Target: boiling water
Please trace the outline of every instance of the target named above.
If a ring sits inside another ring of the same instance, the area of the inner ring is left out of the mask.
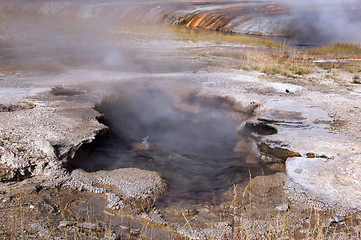
[[[186,111],[176,106],[172,97],[163,91],[159,90],[138,90],[125,97],[113,102],[104,102],[96,109],[106,116],[105,124],[110,127],[110,132],[99,138],[93,143],[78,152],[73,162],[74,167],[79,167],[87,171],[108,170],[120,168],[133,167],[160,172],[170,184],[170,191],[166,198],[171,201],[188,199],[193,200],[208,200],[214,191],[228,187],[248,177],[250,171],[259,171],[261,166],[247,163],[246,159],[253,150],[247,149],[240,154],[236,154],[233,149],[243,137],[235,132],[241,122],[233,119],[223,110],[225,103],[219,103],[220,98],[214,100],[210,99],[207,103],[200,103],[193,99],[192,104],[197,106],[197,111]]]

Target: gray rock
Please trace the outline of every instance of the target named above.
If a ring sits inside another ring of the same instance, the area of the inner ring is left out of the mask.
[[[107,196],[108,203],[106,207],[106,209],[114,211],[119,210],[123,210],[132,211],[132,206],[127,203],[122,199],[120,197],[113,193],[108,193],[104,194]]]
[[[90,191],[96,193],[105,193],[108,191],[103,188],[96,187],[97,184],[103,184],[109,187],[108,189],[115,189],[110,192],[120,197],[113,195],[107,195],[111,205],[107,208],[117,210],[127,208],[124,202],[131,203],[136,205],[138,204],[144,206],[150,205],[155,200],[162,196],[168,189],[168,184],[160,174],[156,172],[131,168],[125,168],[123,169],[118,169],[110,171],[100,171],[89,173],[79,169],[73,171],[70,177],[64,179],[63,187],[69,187],[75,189],[81,189]]]
[[[286,186],[291,200],[297,200],[300,202],[309,202],[308,207],[317,204],[324,204],[324,210],[338,208],[351,213],[354,209],[361,209],[361,185],[359,181],[359,174],[361,171],[361,166],[358,162],[361,156],[361,154],[346,154],[336,153],[334,159],[325,162],[325,158],[308,158],[304,157],[290,158],[286,161],[287,177]],[[350,143],[345,143],[334,138],[332,144],[328,143],[328,146],[332,146],[340,152],[345,152],[351,149],[357,149],[354,151],[360,151],[360,144]],[[325,137],[330,143],[332,139]]]
[[[153,224],[161,226],[167,226],[168,224],[168,222],[164,219],[162,215],[158,210],[154,209],[149,214],[145,213],[142,213],[141,217],[145,220]]]
[[[93,110],[91,103],[83,104],[85,103],[64,101],[49,102],[45,102],[37,102],[35,108],[12,112],[0,112],[0,119],[1,123],[0,130],[0,181],[16,181],[20,178],[26,178],[36,176],[41,176],[54,177],[54,173],[63,167],[60,161],[69,156],[85,142],[91,141],[99,131],[107,128],[95,119],[100,114]]]
[[[114,232],[108,232],[104,234],[104,239],[107,240],[117,240],[121,238],[121,237]]]
[[[340,223],[345,221],[345,218],[342,216],[338,215],[334,215],[331,220],[333,223]]]
[[[322,227],[324,228],[328,228],[330,225],[331,221],[329,221],[325,220],[324,222],[323,220]]]
[[[58,227],[59,228],[70,227],[75,225],[76,223],[77,222],[69,221],[60,221]]]
[[[136,236],[140,235],[141,231],[141,229],[131,229],[130,231],[130,235],[135,236]]]
[[[35,205],[35,207],[40,211],[45,214],[54,214],[58,212],[58,211],[57,207],[50,203],[44,202],[40,202]]]
[[[37,232],[38,236],[45,238],[50,238],[50,236],[49,231],[47,227],[40,223],[34,222],[36,223],[33,223],[29,226],[31,227],[33,231]]]
[[[282,204],[276,207],[275,210],[279,212],[284,212],[288,211],[289,207],[289,205],[285,203],[283,204]]]

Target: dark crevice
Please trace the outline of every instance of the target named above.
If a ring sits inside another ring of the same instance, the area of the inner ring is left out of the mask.
[[[277,129],[271,126],[270,125],[263,122],[247,122],[245,125],[248,131],[256,133],[262,135],[273,135],[278,133]]]

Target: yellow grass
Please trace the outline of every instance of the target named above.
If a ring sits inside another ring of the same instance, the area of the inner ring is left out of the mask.
[[[273,41],[260,38],[236,35],[226,34],[226,33],[209,30],[197,29],[190,29],[186,27],[182,26],[172,26],[171,29],[174,34],[181,40],[198,41],[204,41],[225,42],[238,43],[254,45],[259,45],[273,47],[282,47],[282,44]]]
[[[361,48],[360,44],[350,43],[335,43],[325,46],[324,46],[313,48],[307,51],[308,53],[316,55],[337,55],[341,56],[350,55],[361,55]]]

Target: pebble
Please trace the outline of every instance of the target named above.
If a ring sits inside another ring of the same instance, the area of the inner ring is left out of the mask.
[[[338,223],[346,221],[344,220],[346,219],[342,216],[338,215],[335,215],[333,216],[331,221],[334,223]]]
[[[91,223],[85,222],[79,223],[72,221],[60,221],[58,227],[58,228],[71,227],[75,227],[83,229],[87,229],[93,231],[100,231],[104,230],[104,227],[100,224],[95,223]]]
[[[141,231],[141,229],[131,229],[130,231],[130,235],[131,235],[135,236],[140,235]]]
[[[69,221],[60,221],[59,226],[58,224],[58,228],[60,228],[72,226],[76,224],[75,222]]]
[[[104,239],[111,240],[115,240],[120,239],[120,235],[119,237],[115,232],[107,232],[109,233],[105,233],[104,238]]]
[[[40,223],[35,222],[34,224],[33,222],[30,226],[33,230],[37,232],[38,236],[48,239],[50,238],[49,229],[48,231],[47,227]]]
[[[330,227],[330,222],[328,221],[324,221],[322,225],[323,228],[327,228]]]
[[[191,208],[187,208],[181,213],[185,216],[194,216],[199,212],[195,209]]]
[[[163,217],[161,213],[157,210],[154,210],[148,214],[147,213],[143,213],[141,216],[141,218],[151,223],[162,226],[167,226],[168,224],[168,223]]]
[[[58,209],[52,204],[47,203],[45,202],[41,202],[40,204],[40,202],[35,205],[35,207],[37,207],[42,213],[53,214],[54,214],[58,212]]]
[[[86,229],[93,231],[100,231],[105,229],[99,224],[93,223],[82,222],[84,223],[80,223],[76,226],[79,228]]]
[[[309,234],[310,232],[310,230],[308,229],[300,229],[299,232],[303,234]]]
[[[274,209],[279,212],[284,212],[288,211],[289,207],[289,205],[287,204],[282,204],[278,206]]]

